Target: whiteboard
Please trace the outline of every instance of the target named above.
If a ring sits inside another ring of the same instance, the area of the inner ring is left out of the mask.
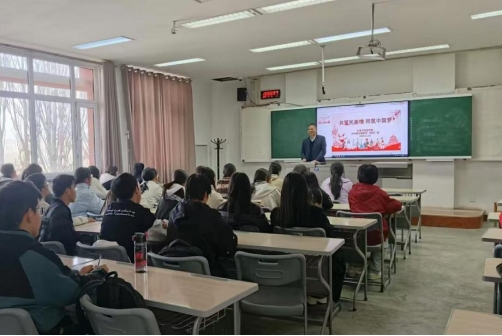
[[[241,109],[241,160],[244,162],[270,162],[271,158],[271,114],[272,108],[268,107],[250,107]]]

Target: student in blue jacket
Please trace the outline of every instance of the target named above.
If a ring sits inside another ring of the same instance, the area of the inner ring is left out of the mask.
[[[14,181],[0,189],[0,257],[0,309],[9,308],[19,308],[27,310],[40,333],[59,334],[75,331],[71,321],[65,314],[65,307],[76,303],[79,288],[90,280],[101,279],[105,276],[108,270],[106,266],[95,268],[91,266],[82,268],[80,272],[74,271],[63,265],[59,257],[53,252],[46,249],[35,239],[39,233],[41,222],[41,194],[31,182]]]

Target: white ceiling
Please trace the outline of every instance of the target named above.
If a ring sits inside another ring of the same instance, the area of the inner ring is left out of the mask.
[[[159,70],[196,78],[206,79],[229,76],[251,76],[274,73],[267,71],[266,67],[285,65],[320,60],[320,47],[315,45],[256,54],[249,51],[250,49],[370,29],[370,0],[343,0],[196,29],[180,29],[177,35],[170,34],[173,20],[205,18],[289,1],[285,0],[212,0],[201,4],[190,0],[0,0],[0,42],[15,44],[96,59],[107,59],[122,63],[154,68],[153,64],[197,57],[205,58],[207,62],[161,68]],[[502,9],[502,0],[395,0],[376,6],[376,27],[388,27],[392,29],[392,33],[376,36],[389,51],[443,44],[450,44],[452,51],[490,47],[502,45],[502,17],[471,21],[469,15]],[[364,38],[329,43],[326,47],[326,59],[353,56],[359,46],[367,42],[369,38]],[[74,49],[73,45],[109,38],[123,36],[134,38],[133,42],[81,51]]]

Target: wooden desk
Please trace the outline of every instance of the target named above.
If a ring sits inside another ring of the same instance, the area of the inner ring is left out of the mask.
[[[495,228],[499,226],[499,220],[501,212],[490,212],[487,217],[487,221],[489,222],[493,222]]]
[[[330,223],[334,228],[347,229],[352,229],[361,230],[366,229],[377,223],[376,219],[355,218],[335,217],[327,217]]]
[[[75,266],[84,264],[88,263],[93,262],[93,259],[92,259],[77,257],[62,255],[58,255],[64,265],[70,268],[74,268]]]
[[[502,264],[502,259],[496,258],[485,258],[485,265],[483,274],[482,279],[483,281],[490,282],[494,283],[493,311],[494,314],[502,314],[502,300],[499,295],[502,295],[502,277],[498,273],[496,269],[498,265]]]
[[[403,204],[409,204],[417,202],[419,198],[418,196],[392,196],[390,197],[396,200],[397,200]]]
[[[116,271],[119,277],[132,284],[135,289],[143,296],[148,306],[198,317],[194,325],[194,334],[198,332],[202,318],[208,317],[231,305],[234,305],[234,320],[237,334],[239,333],[240,317],[238,302],[258,290],[258,284],[213,277],[153,267],[149,267],[147,273],[135,273],[133,264],[123,263],[102,259],[101,263],[107,265],[110,271]],[[97,260],[88,264],[97,264]]]
[[[313,237],[286,235],[238,231],[234,231],[238,238],[238,249],[255,250],[261,250],[310,255],[321,256],[332,256],[336,251],[342,247],[344,243],[344,239],[329,238]]]
[[[98,222],[89,223],[77,226],[75,226],[75,231],[78,233],[95,234],[99,234],[101,230],[101,222],[96,221]]]
[[[482,239],[483,242],[489,242],[497,244],[498,243],[502,243],[502,229],[496,228],[490,228],[483,234]]]
[[[392,188],[382,188],[383,190],[389,194],[393,194],[412,195],[420,195],[424,194],[427,190],[423,189],[410,189]]]
[[[318,256],[323,256],[328,258],[329,274],[329,290],[328,303],[322,327],[321,334],[324,334],[324,327],[329,320],[329,334],[333,334],[332,324],[333,316],[333,299],[332,301],[333,285],[332,258],[333,254],[341,248],[344,243],[344,239],[289,235],[234,231],[238,238],[238,248],[250,250],[260,250],[311,255]]]
[[[331,209],[331,210],[340,211],[350,211],[350,207],[349,204],[337,204],[335,203]]]
[[[502,334],[502,317],[498,315],[467,311],[454,309],[452,313],[445,331],[445,335],[498,335]]]

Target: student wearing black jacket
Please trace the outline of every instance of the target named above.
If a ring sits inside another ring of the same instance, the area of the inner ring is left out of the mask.
[[[156,220],[155,216],[150,211],[139,204],[141,199],[141,193],[136,178],[132,175],[128,173],[123,173],[114,180],[111,191],[118,200],[110,204],[106,210],[102,222],[100,235],[101,239],[117,242],[117,244],[125,248],[131,261],[134,262],[134,244],[132,238],[136,232],[144,233],[150,229]]]
[[[0,256],[0,275],[0,309],[13,308],[21,308],[26,310],[31,316],[40,334],[68,334],[75,331],[69,318],[65,316],[65,307],[76,303],[80,287],[92,280],[100,280],[106,275],[107,269],[105,265],[95,268],[91,266],[83,267],[79,272],[70,270],[53,251],[46,249],[35,239],[39,233],[41,224],[40,207],[42,195],[31,182],[15,181],[0,189]]]
[[[245,173],[235,173],[231,176],[228,191],[228,201],[222,204],[218,209],[219,210],[224,222],[234,230],[240,230],[249,231],[251,227],[260,232],[272,232],[272,228],[269,224],[267,219],[262,209],[257,205],[251,202],[252,191],[250,181],[248,177]]]
[[[188,179],[185,192],[185,200],[177,205],[170,213],[168,236],[168,240],[181,239],[191,245],[199,248],[208,261],[212,275],[217,276],[225,277],[226,273],[223,268],[219,259],[231,257],[235,254],[237,243],[237,238],[232,231],[223,221],[219,212],[211,208],[206,204],[212,189],[210,181],[204,176],[200,174],[193,174]]]
[[[332,230],[328,219],[321,208],[312,205],[310,201],[307,183],[303,175],[298,173],[292,172],[287,175],[284,180],[281,196],[281,206],[273,210],[271,214],[271,225],[285,228],[294,227],[317,228],[321,228],[325,230],[328,238]],[[344,257],[342,251],[338,251],[333,256],[333,298],[334,302],[338,302],[340,298],[346,271],[346,267]],[[309,297],[309,303],[314,304],[319,300]]]
[[[331,210],[333,206],[333,203],[329,195],[325,191],[320,188],[319,183],[317,177],[313,172],[307,172],[303,174],[307,182],[308,187],[311,194],[313,204],[320,207],[325,211]]]
[[[75,178],[70,175],[58,175],[53,181],[53,190],[55,197],[52,203],[49,207],[44,215],[40,232],[39,242],[56,241],[60,242],[64,245],[67,255],[75,255],[78,238],[77,234],[74,228],[71,212],[68,205],[76,200]]]

